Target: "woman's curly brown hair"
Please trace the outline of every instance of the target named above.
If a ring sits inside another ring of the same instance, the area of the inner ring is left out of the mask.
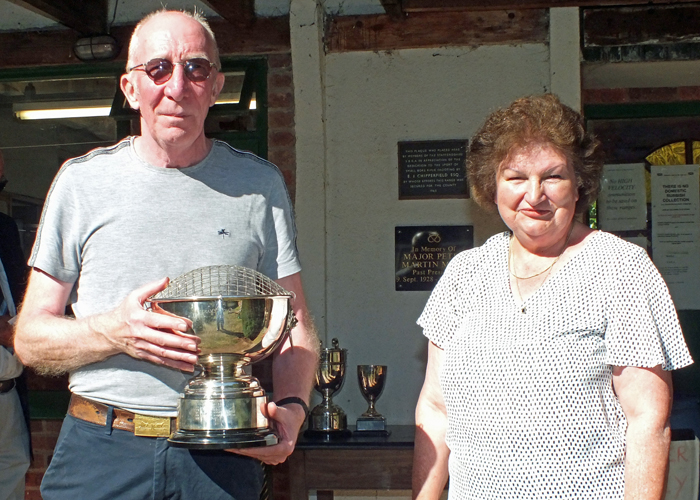
[[[520,98],[508,106],[493,112],[472,139],[467,160],[467,172],[473,199],[484,208],[496,210],[495,199],[498,173],[501,166],[515,154],[525,148],[536,145],[548,145],[568,159],[574,170],[577,180],[579,199],[576,205],[576,213],[585,212],[598,195],[603,165],[603,154],[600,142],[585,130],[583,117],[577,112],[562,103],[554,94]]]

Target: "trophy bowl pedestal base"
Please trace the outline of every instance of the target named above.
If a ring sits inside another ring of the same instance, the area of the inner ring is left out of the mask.
[[[227,449],[248,448],[274,445],[278,443],[278,439],[271,429],[267,428],[244,430],[239,429],[231,430],[197,430],[193,431],[183,430],[179,430],[173,433],[167,440],[174,446],[192,449],[214,450]]]

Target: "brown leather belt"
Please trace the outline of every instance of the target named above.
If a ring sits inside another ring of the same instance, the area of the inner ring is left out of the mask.
[[[112,428],[131,432],[138,436],[157,437],[168,437],[176,428],[176,417],[156,417],[139,414],[113,407]],[[106,405],[72,393],[68,410],[68,414],[79,419],[106,427],[109,407]]]
[[[8,380],[0,381],[0,394],[3,394],[8,392],[14,388],[16,384],[16,383],[15,379],[12,379]]]

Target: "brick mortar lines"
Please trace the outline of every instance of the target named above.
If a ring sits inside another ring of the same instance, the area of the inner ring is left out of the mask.
[[[268,57],[268,159],[277,165],[282,172],[293,200],[295,196],[296,168],[295,157],[295,142],[296,138],[294,116],[294,97],[292,63],[290,54],[272,55]]]

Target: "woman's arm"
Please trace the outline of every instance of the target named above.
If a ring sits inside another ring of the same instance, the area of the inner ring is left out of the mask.
[[[613,387],[627,419],[625,473],[625,500],[661,500],[664,494],[671,434],[669,421],[672,403],[672,388],[671,373],[663,370],[660,365],[653,368],[613,367]]]
[[[443,491],[448,478],[448,464],[449,450],[445,442],[447,423],[446,409],[439,381],[439,375],[444,356],[444,351],[431,342],[429,346],[425,380],[418,401],[415,414],[416,422],[416,427],[412,482],[414,499],[438,499]]]

